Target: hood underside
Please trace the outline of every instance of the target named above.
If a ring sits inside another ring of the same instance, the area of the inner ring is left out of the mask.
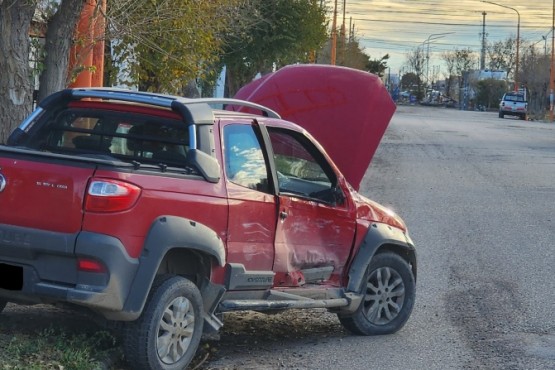
[[[278,112],[282,117],[303,127],[317,139],[352,186],[357,190],[395,110],[395,104],[378,76],[358,70],[328,65],[291,65],[254,81],[240,89],[234,97],[263,105]]]

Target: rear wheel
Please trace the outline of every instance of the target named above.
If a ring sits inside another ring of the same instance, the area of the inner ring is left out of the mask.
[[[355,314],[345,315],[339,314],[340,321],[346,328],[356,334],[363,335],[375,335],[390,334],[399,330],[404,326],[411,314],[415,298],[415,280],[411,269],[407,262],[398,255],[393,253],[381,253],[374,256],[368,266],[362,291],[364,298]]]
[[[124,330],[124,350],[127,361],[131,364],[133,369],[143,369],[170,370],[185,369],[193,358],[197,349],[202,335],[203,324],[202,311],[202,300],[199,290],[191,281],[179,276],[163,275],[156,278],[141,316],[134,322],[126,323]]]

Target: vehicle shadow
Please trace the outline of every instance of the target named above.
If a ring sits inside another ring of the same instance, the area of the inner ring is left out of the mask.
[[[217,341],[204,341],[202,350],[206,359],[204,363],[199,363],[199,369],[209,370],[252,369],[267,369],[288,368],[293,364],[295,369],[310,368],[310,357],[303,355],[303,347],[316,345],[329,341],[338,341],[353,335],[342,326],[336,315],[328,312],[324,309],[312,309],[310,310],[288,310],[272,314],[267,314],[249,311],[226,314],[224,318],[225,324]]]

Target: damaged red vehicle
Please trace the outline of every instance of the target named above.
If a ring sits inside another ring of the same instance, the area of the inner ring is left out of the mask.
[[[391,211],[357,193],[358,186],[395,108],[378,78],[370,74],[338,67],[292,66],[243,88],[238,99],[188,99],[165,95],[109,89],[70,89],[54,94],[40,103],[36,111],[12,133],[6,145],[0,147],[0,309],[8,303],[63,303],[87,308],[109,320],[122,321],[125,356],[134,369],[183,369],[192,360],[203,333],[217,332],[223,325],[223,313],[238,310],[270,311],[287,309],[328,308],[352,332],[363,335],[390,334],[402,328],[410,316],[415,298],[416,252],[403,221]],[[214,104],[226,104],[226,110],[213,108]]]

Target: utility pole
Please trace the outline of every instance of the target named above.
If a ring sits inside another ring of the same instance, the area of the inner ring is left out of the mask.
[[[483,21],[482,40],[482,45],[480,63],[480,70],[485,70],[485,65],[486,45],[486,37],[487,35],[485,29],[486,31],[486,16],[487,14],[484,10],[482,13],[483,17]]]
[[[337,35],[337,30],[336,32],[337,24],[337,6],[338,0],[335,0],[334,12],[332,24],[332,31],[331,50],[330,64],[335,66],[336,62],[336,57]]]
[[[346,0],[344,0],[343,3],[343,21],[341,26],[342,52],[341,65],[345,65],[346,42]]]
[[[553,0],[552,19],[552,26],[551,33],[552,35],[551,39],[552,43],[551,48],[551,52],[550,75],[550,122],[553,122],[554,118],[554,91],[555,87],[554,76],[555,62],[554,64],[555,40],[555,0]]]

